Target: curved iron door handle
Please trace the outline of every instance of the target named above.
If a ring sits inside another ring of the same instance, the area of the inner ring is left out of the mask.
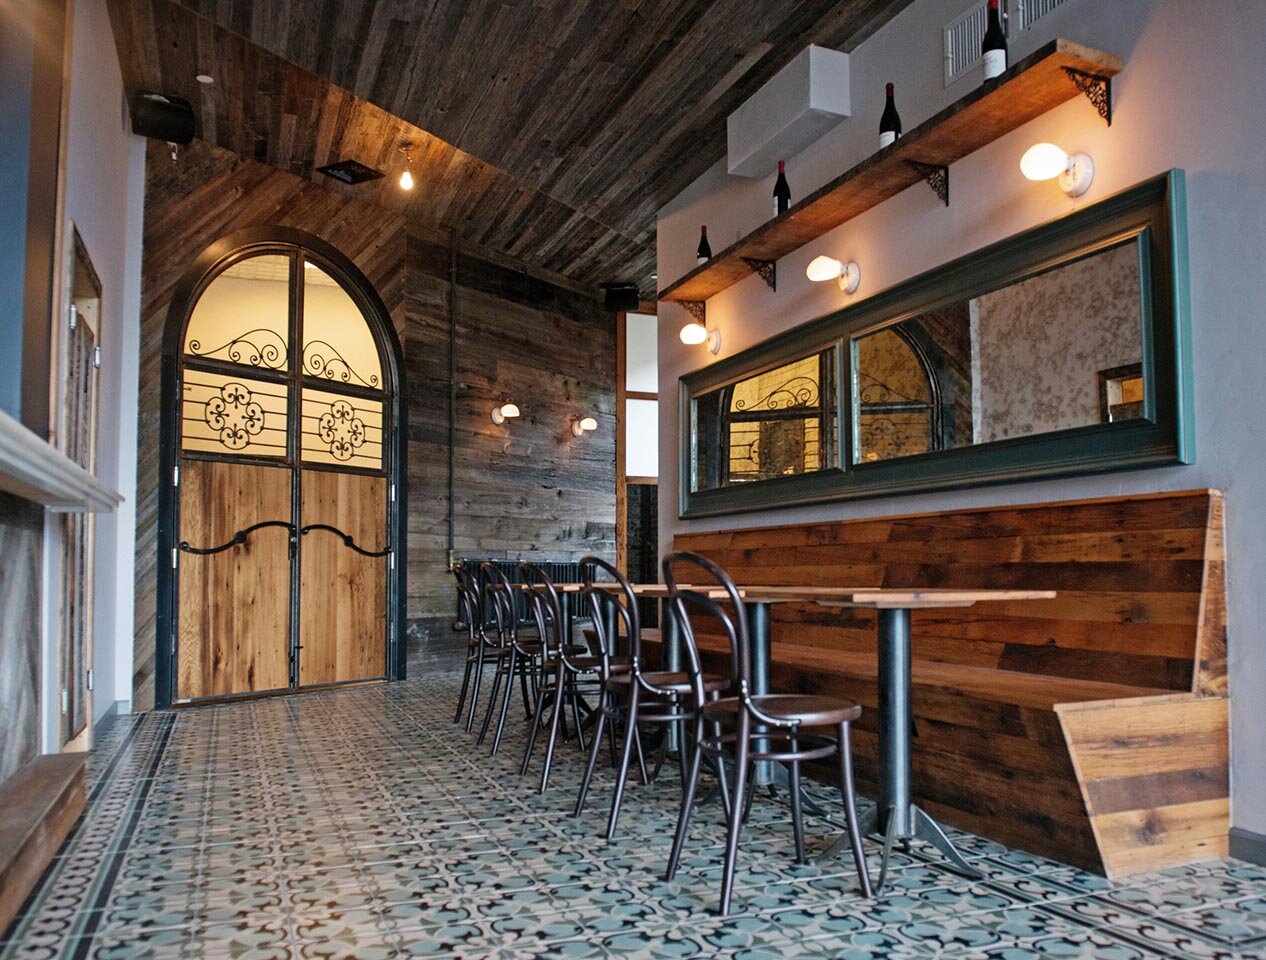
[[[186,541],[182,541],[179,545],[179,550],[198,555],[210,555],[222,552],[234,546],[244,544],[251,533],[262,528],[281,527],[289,530],[291,534],[290,540],[292,547],[294,542],[294,525],[284,521],[273,520],[261,522],[240,530],[228,541],[218,546],[207,548],[197,548],[192,546]]]
[[[356,544],[354,538],[335,527],[327,524],[311,524],[301,528],[300,533],[306,535],[315,530],[323,530],[331,532],[343,539],[344,544],[362,555],[370,557],[385,557],[392,551],[390,547],[377,551],[369,551]]]

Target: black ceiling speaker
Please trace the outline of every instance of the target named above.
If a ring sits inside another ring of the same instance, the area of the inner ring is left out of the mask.
[[[195,131],[195,117],[190,103],[182,98],[141,91],[133,99],[131,106],[132,133],[146,137],[183,146],[192,141]]]
[[[633,284],[604,285],[604,308],[610,312],[637,312],[640,302],[638,287]]]

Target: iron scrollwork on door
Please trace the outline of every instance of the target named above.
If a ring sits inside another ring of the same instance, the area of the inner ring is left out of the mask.
[[[304,345],[303,368],[305,374],[327,380],[348,383],[356,382],[367,387],[377,389],[381,387],[379,376],[371,373],[368,379],[355,370],[335,347],[326,341],[320,340],[311,340]]]
[[[262,406],[252,398],[251,392],[243,383],[232,381],[222,385],[218,394],[207,401],[205,409],[206,422],[210,428],[218,432],[220,443],[232,450],[242,450],[251,443],[251,438],[260,435],[264,428],[264,412]]]
[[[187,541],[183,541],[178,545],[181,551],[197,555],[211,555],[219,553],[239,545],[244,545],[251,534],[260,529],[272,527],[281,527],[290,531],[291,535],[289,539],[292,549],[295,543],[294,525],[286,521],[272,520],[254,524],[235,533],[232,538],[224,543],[213,547],[203,548],[193,547]]]
[[[348,401],[339,399],[331,403],[329,411],[321,415],[318,421],[317,432],[322,441],[329,444],[329,453],[338,460],[345,461],[351,460],[355,454],[356,449],[363,445],[366,439],[364,421],[356,415],[356,410]]]
[[[367,550],[359,546],[351,536],[331,525],[318,523],[307,525],[301,528],[300,533],[305,536],[314,531],[321,530],[330,532],[341,538],[345,545],[362,555],[369,557],[385,557],[392,551],[390,547],[377,551]]]

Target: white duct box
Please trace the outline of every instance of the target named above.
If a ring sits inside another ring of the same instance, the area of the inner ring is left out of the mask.
[[[810,44],[727,119],[728,172],[734,176],[763,177],[775,171],[778,160],[794,156],[849,115],[851,107],[849,65],[851,57],[846,53]]]

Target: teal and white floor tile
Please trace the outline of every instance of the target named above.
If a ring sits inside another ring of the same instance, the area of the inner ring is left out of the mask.
[[[631,778],[616,841],[603,840],[613,775],[604,761],[581,817],[569,816],[584,767],[574,743],[561,744],[547,794],[537,794],[542,748],[526,778],[518,775],[526,735],[521,713],[514,715],[497,758],[451,721],[458,678],[432,675],[405,683],[116,718],[101,733],[87,769],[87,811],[12,927],[0,936],[0,960],[146,960],[446,957],[510,958],[723,957],[764,960],[810,957],[840,960],[1023,960],[1027,958],[1262,960],[1266,957],[1266,869],[1225,859],[1109,882],[1103,878],[963,832],[950,833],[984,878],[965,881],[927,850],[895,851],[887,888],[872,901],[861,897],[850,857],[802,866],[793,861],[789,810],[761,797],[745,829],[732,918],[716,917],[724,829],[719,804],[698,808],[677,878],[661,879],[681,793],[674,766],[648,787]],[[837,833],[833,822],[810,818],[810,845],[821,850]],[[827,812],[838,811],[838,797],[825,785],[807,787]],[[880,846],[871,842],[867,853],[875,876]]]

